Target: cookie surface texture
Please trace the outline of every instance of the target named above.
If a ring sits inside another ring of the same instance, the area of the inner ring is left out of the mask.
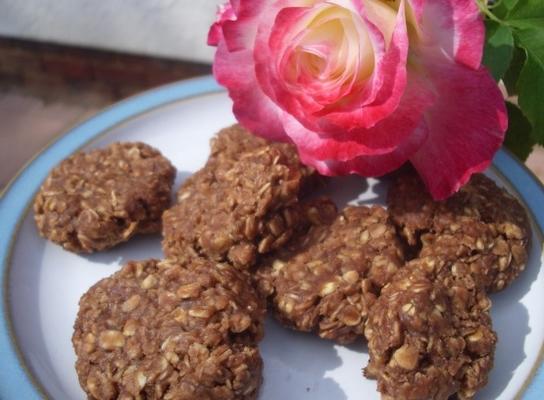
[[[394,227],[389,223],[387,211],[381,207],[355,207],[349,206],[329,224],[318,224],[311,227],[308,233],[296,238],[284,249],[276,253],[257,269],[257,281],[260,291],[268,298],[277,317],[284,324],[292,328],[303,331],[316,331],[321,337],[334,340],[340,343],[350,343],[363,335],[364,326],[369,311],[383,287],[403,263],[402,250],[396,237]]]
[[[163,250],[169,258],[184,257],[187,252],[193,252],[218,261],[228,261],[241,268],[248,268],[254,264],[258,255],[267,253],[284,245],[291,237],[297,228],[300,211],[298,207],[299,197],[304,186],[313,175],[313,171],[301,164],[292,146],[283,144],[270,144],[235,126],[222,131],[212,142],[212,153],[205,167],[197,172],[184,183],[178,192],[178,203],[163,215]]]
[[[370,311],[365,331],[370,355],[369,365],[365,370],[366,376],[378,379],[378,388],[384,399],[429,400],[446,400],[455,393],[460,400],[472,399],[477,391],[485,385],[492,366],[497,337],[492,328],[489,311],[491,302],[484,291],[466,281],[465,276],[457,277],[450,274],[451,268],[448,260],[428,257],[411,261],[394,276],[392,282],[386,286]]]
[[[160,231],[162,213],[169,205],[175,170],[169,161],[156,150],[144,143],[115,143],[105,148],[77,153],[62,162],[51,172],[39,191],[34,202],[34,211],[35,219],[40,235],[56,243],[73,252],[86,253],[107,249],[127,240],[138,233],[154,233]]]
[[[82,297],[72,339],[77,358],[76,368],[81,386],[91,399],[123,399],[128,398],[163,399],[255,399],[262,379],[262,362],[257,345],[263,334],[264,304],[249,283],[248,277],[228,264],[218,264],[202,259],[195,259],[184,264],[170,261],[151,260],[138,262],[130,262],[114,275],[97,283]]]
[[[527,262],[531,231],[526,211],[519,201],[503,189],[499,188],[491,179],[481,174],[475,174],[468,183],[449,199],[439,202],[433,201],[419,178],[413,172],[400,175],[392,184],[388,197],[388,204],[392,219],[409,245],[419,247],[421,256],[443,256],[453,260],[460,259],[464,262],[473,263],[475,275],[481,278],[480,282],[488,292],[500,291],[514,281],[525,268]]]

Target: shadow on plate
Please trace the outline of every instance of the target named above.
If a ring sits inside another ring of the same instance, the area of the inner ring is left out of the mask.
[[[385,205],[387,196],[388,189],[390,184],[390,180],[387,176],[379,178],[372,186],[370,193],[372,194],[370,198],[362,200],[363,199],[358,199],[354,202],[360,206],[369,206],[377,204],[381,205]]]
[[[260,347],[265,364],[264,369],[264,383],[260,393],[259,400],[300,400],[304,399],[319,400],[347,400],[347,396],[338,383],[331,378],[326,376],[327,372],[335,369],[341,365],[342,361],[338,354],[333,342],[323,340],[311,334],[297,332],[284,328],[272,318],[268,318],[265,325],[265,338]]]
[[[361,339],[353,343],[346,345],[342,346],[349,350],[356,353],[363,354],[368,354],[368,346],[366,340],[362,336]]]
[[[367,179],[357,176],[351,175],[353,176],[335,177],[326,179],[325,186],[322,188],[316,191],[315,196],[326,196],[332,198],[340,211],[344,207],[350,202],[357,198],[362,194],[366,192],[369,187]]]
[[[174,204],[175,198],[176,193],[179,188],[194,172],[186,171],[178,171],[176,177],[173,188],[172,195],[172,204]]]
[[[127,242],[118,245],[111,249],[89,254],[82,254],[81,256],[94,264],[108,266],[116,263],[120,268],[128,262],[135,260],[144,260],[153,258],[158,259],[164,258],[161,247],[161,238],[160,234],[150,234],[148,235],[138,235],[132,238]]]

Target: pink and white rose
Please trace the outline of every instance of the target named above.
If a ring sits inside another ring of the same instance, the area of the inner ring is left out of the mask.
[[[214,65],[215,78],[227,88],[234,103],[233,110],[240,123],[256,134],[269,139],[295,143],[303,161],[327,176],[355,173],[367,176],[379,176],[396,169],[409,160],[418,171],[435,199],[443,199],[455,192],[475,173],[485,169],[503,141],[507,123],[507,115],[501,92],[481,63],[485,31],[476,3],[472,0],[231,0],[220,10],[217,21],[210,30],[208,43],[217,47]]]

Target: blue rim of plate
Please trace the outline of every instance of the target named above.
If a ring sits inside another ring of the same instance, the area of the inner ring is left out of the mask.
[[[206,77],[191,79],[160,87],[122,101],[110,107],[67,132],[47,147],[26,165],[0,196],[0,272],[1,276],[0,297],[2,304],[0,311],[0,399],[40,399],[46,396],[40,384],[30,371],[18,349],[10,318],[8,278],[11,251],[20,222],[39,187],[51,169],[62,160],[105,131],[129,119],[161,106],[174,102],[216,92],[222,90],[211,75]],[[544,187],[534,175],[508,151],[501,149],[494,158],[493,165],[516,189],[532,212],[535,222],[544,233]],[[519,394],[525,400],[540,400],[544,389],[544,364],[540,357],[533,375]]]

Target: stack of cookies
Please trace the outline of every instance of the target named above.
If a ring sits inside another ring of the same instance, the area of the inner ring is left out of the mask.
[[[263,321],[267,308],[287,327],[346,344],[366,338],[371,358],[364,375],[376,379],[383,399],[447,399],[452,395],[469,400],[487,382],[497,339],[491,325],[489,293],[503,289],[516,278],[526,265],[530,231],[526,213],[517,201],[483,175],[476,175],[460,192],[445,202],[434,202],[413,170],[398,174],[389,191],[388,207],[349,206],[339,211],[331,199],[314,196],[323,179],[301,163],[293,145],[266,142],[236,125],[220,131],[211,143],[211,153],[206,165],[184,183],[177,193],[175,206],[168,208],[175,170],[159,152],[141,143],[114,144],[108,148],[75,155],[59,165],[45,182],[34,204],[39,233],[73,252],[90,252],[106,249],[140,233],[162,232],[165,260],[131,261],[118,272],[94,285],[81,299],[73,337],[80,383],[90,399],[256,399],[262,379],[262,362],[257,345],[263,336]]]

